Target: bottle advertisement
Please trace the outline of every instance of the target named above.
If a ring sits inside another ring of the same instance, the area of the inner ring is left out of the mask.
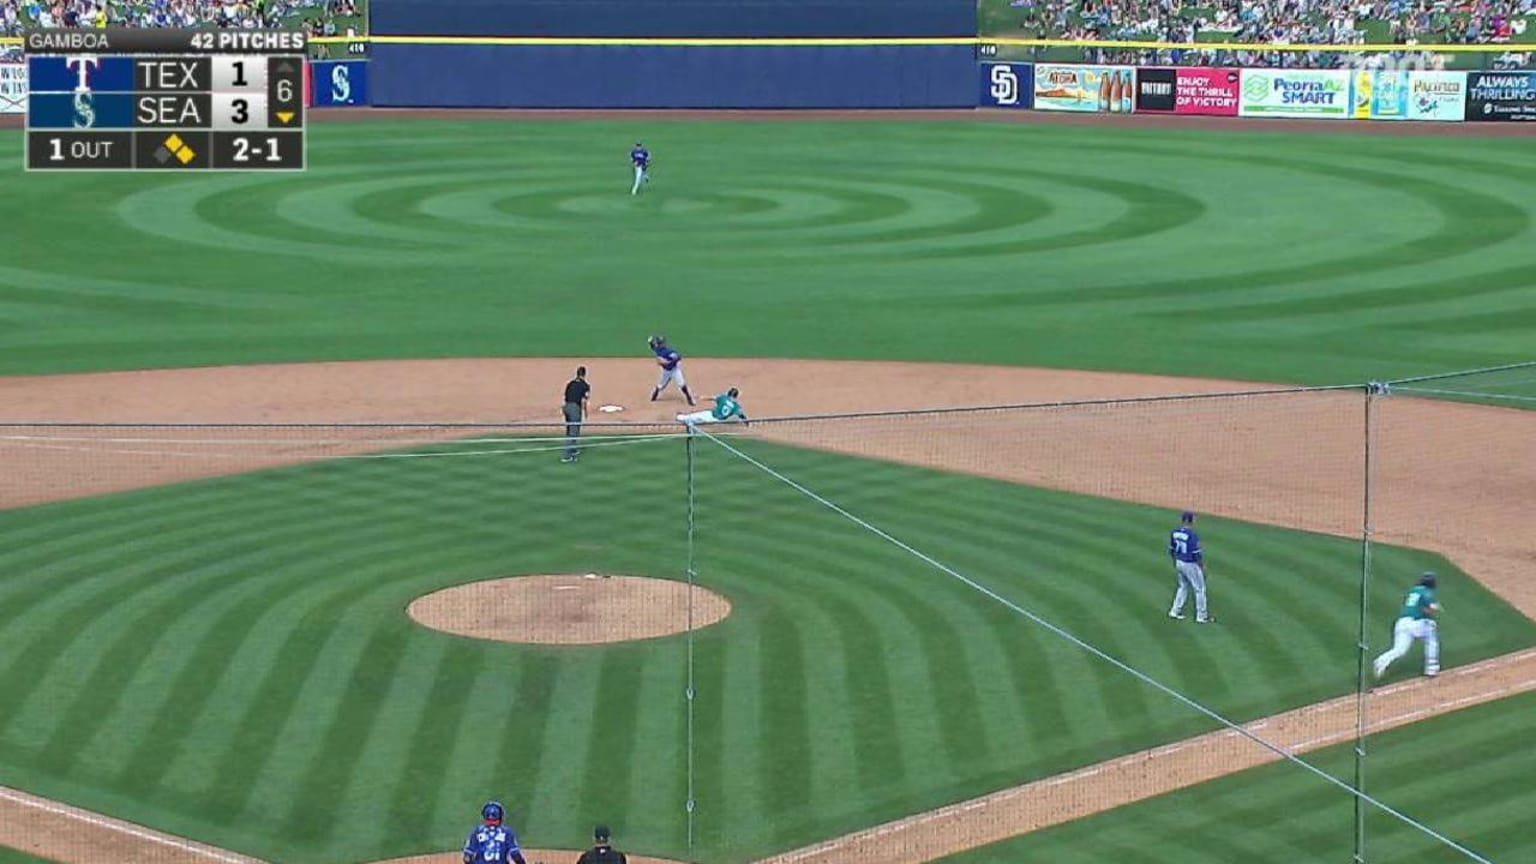
[[[1034,91],[1035,108],[1041,110],[1098,113],[1133,113],[1136,99],[1136,76],[1134,67],[1040,64],[1035,68]]]

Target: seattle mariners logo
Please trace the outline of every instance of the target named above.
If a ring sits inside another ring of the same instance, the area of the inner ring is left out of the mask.
[[[332,68],[331,77],[331,99],[332,103],[345,104],[351,102],[352,90],[350,79],[350,68],[345,65],[337,65]]]
[[[990,71],[990,96],[997,105],[1016,105],[1019,101],[1020,91],[1019,78],[1012,68],[1006,65],[994,65]]]

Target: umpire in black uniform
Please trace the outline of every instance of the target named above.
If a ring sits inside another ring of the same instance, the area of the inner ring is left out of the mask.
[[[577,864],[627,864],[626,856],[612,847],[610,840],[610,832],[607,826],[599,825],[594,829],[594,837],[595,845],[583,853],[578,860]]]
[[[562,463],[574,463],[580,456],[578,440],[581,433],[581,425],[586,415],[590,386],[586,380],[586,366],[576,368],[575,377],[565,385],[563,408],[566,432],[566,442]]]

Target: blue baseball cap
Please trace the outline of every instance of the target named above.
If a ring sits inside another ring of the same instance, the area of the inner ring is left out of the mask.
[[[1195,512],[1186,510],[1181,515],[1181,521],[1186,523],[1195,521]]]

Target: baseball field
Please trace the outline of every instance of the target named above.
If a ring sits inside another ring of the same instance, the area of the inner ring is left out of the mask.
[[[317,120],[304,175],[24,175],[20,130],[0,129],[0,328],[0,861],[368,862],[454,852],[486,800],[499,799],[529,849],[576,850],[603,821],[626,852],[692,862],[1344,861],[1366,828],[1371,861],[1529,861],[1536,632],[1530,497],[1536,477],[1536,368],[1480,375],[1393,392],[1307,388],[1422,376],[1536,360],[1536,137],[1450,129],[1357,133],[1292,125],[1011,122],[988,115],[437,115],[379,111]],[[1444,674],[1420,679],[1417,648],[1371,693],[1360,692],[1360,632],[1381,652],[1408,586],[1426,568],[1440,573]],[[736,385],[754,424],[683,432],[677,392],[649,402],[657,371],[644,340],[665,332],[701,399]],[[1209,553],[1214,625],[1169,620],[1168,530],[1193,508]],[[577,463],[561,463],[560,390],[578,363],[590,368],[596,420]],[[653,181],[632,197],[626,153],[638,139],[654,153]]]

